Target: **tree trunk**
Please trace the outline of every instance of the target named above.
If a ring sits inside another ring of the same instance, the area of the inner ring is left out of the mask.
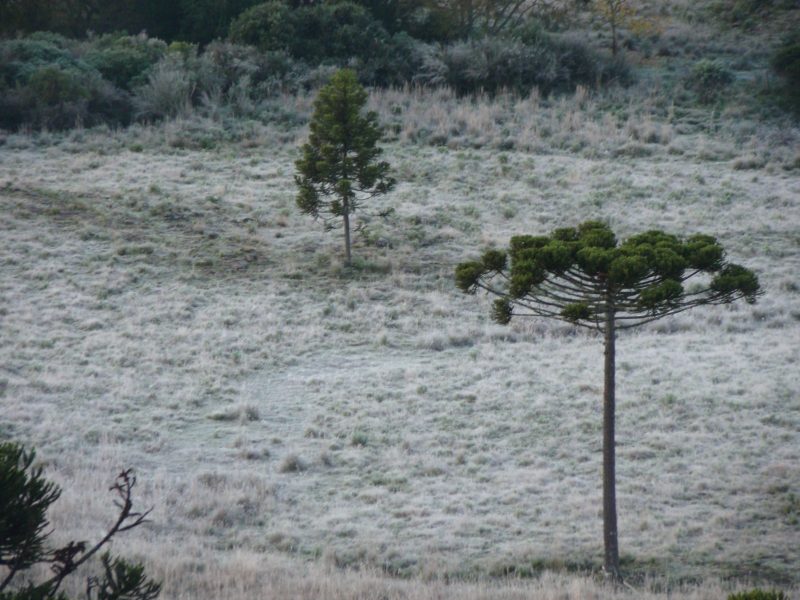
[[[345,245],[346,260],[345,262],[346,266],[351,266],[351,246],[350,231],[349,208],[349,202],[345,199],[343,206],[344,210],[343,219],[344,223]]]
[[[613,305],[609,299],[606,309],[605,322],[604,412],[603,435],[603,500],[604,546],[605,551],[604,568],[606,576],[616,583],[622,580],[619,567],[619,557],[615,481],[615,313]]]

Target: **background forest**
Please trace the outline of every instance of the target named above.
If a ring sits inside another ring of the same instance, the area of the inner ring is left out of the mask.
[[[113,125],[178,116],[192,110],[268,121],[292,119],[275,99],[278,94],[314,90],[339,66],[354,68],[363,84],[384,87],[404,86],[445,87],[460,95],[479,93],[551,94],[634,84],[639,78],[658,89],[663,102],[672,106],[712,105],[724,97],[750,98],[746,108],[761,113],[796,109],[800,47],[796,34],[797,6],[786,0],[636,5],[624,0],[561,2],[555,0],[483,2],[473,0],[385,2],[256,3],[249,0],[234,2],[115,2],[3,0],[0,21],[6,39],[0,43],[0,127],[28,126],[55,129],[103,124]],[[676,20],[717,29],[720,42],[702,43],[674,24]],[[742,55],[733,41],[741,35],[757,41]]]

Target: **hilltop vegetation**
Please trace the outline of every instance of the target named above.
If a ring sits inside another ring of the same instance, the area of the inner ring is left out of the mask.
[[[634,6],[625,1],[619,14],[602,10],[607,0],[576,4],[549,2],[452,3],[364,4],[346,1],[293,5],[279,0],[258,4],[246,1],[227,3],[219,10],[195,1],[176,4],[171,26],[160,3],[115,7],[115,3],[86,3],[85,8],[67,10],[65,0],[34,7],[32,3],[4,5],[6,37],[0,44],[0,127],[61,129],[102,124],[114,126],[181,116],[193,112],[216,118],[249,118],[264,122],[288,119],[277,96],[313,91],[342,65],[355,69],[362,84],[381,87],[414,86],[451,89],[461,95],[477,93],[554,96],[573,93],[579,87],[602,95],[640,80],[664,104],[679,110],[699,105],[710,109],[742,111],[772,118],[797,108],[796,41],[790,34],[800,22],[799,11],[792,3],[740,1],[734,13],[717,4]]]

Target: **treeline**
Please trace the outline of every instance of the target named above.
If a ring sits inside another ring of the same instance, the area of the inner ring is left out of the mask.
[[[215,39],[224,38],[232,21],[248,9],[260,4],[264,0],[175,0],[167,2],[160,0],[0,0],[0,34],[5,36],[43,31],[55,32],[69,37],[82,38],[90,31],[98,34],[123,31],[133,34],[144,32],[169,42],[179,40],[204,45]],[[355,4],[359,5],[389,34],[403,31],[412,37],[426,41],[451,41],[479,34],[494,35],[518,26],[533,14],[545,19],[564,14],[566,5],[575,0],[355,0]],[[288,10],[312,9],[338,2],[326,0],[287,0],[283,4]]]
[[[571,18],[565,7],[578,10],[572,0],[339,0],[304,2],[297,0],[175,0],[0,0],[0,128],[15,129],[24,126],[55,129],[102,124],[125,125],[135,120],[157,120],[197,110],[218,117],[292,120],[274,99],[280,94],[317,88],[339,67],[354,69],[361,84],[372,86],[446,86],[460,93],[509,91],[525,96],[534,89],[545,95],[629,80],[631,75],[622,57],[587,44],[583,38],[562,32]],[[701,100],[712,104],[732,78],[723,65],[701,64],[691,86],[716,92]],[[773,62],[773,68],[791,84],[791,98],[797,98],[798,46],[795,40]]]
[[[305,5],[273,0],[248,7],[222,28],[224,32],[205,44],[138,33],[91,33],[82,38],[51,31],[11,36],[0,42],[0,128],[13,129],[25,125],[37,128],[63,129],[76,125],[127,124],[136,119],[149,120],[172,117],[191,110],[264,120],[276,119],[276,95],[317,88],[335,69],[346,66],[356,72],[361,83],[373,86],[447,86],[462,94],[508,90],[524,95],[535,89],[544,94],[574,90],[577,85],[594,86],[611,80],[624,81],[629,74],[623,62],[589,48],[581,39],[544,31],[539,17],[532,19],[530,11],[509,1],[505,14],[496,10],[502,3],[493,4],[495,13],[459,11],[451,15],[466,37],[432,41],[412,36],[406,29],[433,36],[434,14],[424,11],[414,23],[423,30],[409,27],[414,13],[402,12],[387,2],[382,13],[378,2],[371,8],[346,0]],[[32,29],[57,21],[66,32],[68,0],[54,0],[40,18],[29,14]],[[123,18],[95,4],[96,10],[83,13],[84,23]],[[30,5],[17,4],[16,20],[20,24]],[[234,1],[218,3],[220,13],[232,14]],[[155,13],[144,13],[145,0],[135,4],[142,19]],[[175,21],[176,32],[187,21]],[[470,38],[466,30],[483,31]],[[107,26],[114,29],[122,20]]]

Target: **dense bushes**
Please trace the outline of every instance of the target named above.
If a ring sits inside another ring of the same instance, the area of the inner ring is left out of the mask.
[[[236,43],[253,45],[264,51],[285,51],[295,58],[314,64],[325,62],[337,62],[355,57],[365,59],[384,48],[389,36],[382,26],[364,7],[346,1],[329,4],[314,4],[293,9],[280,0],[274,0],[253,7],[241,14],[230,26],[229,39]]]
[[[630,77],[627,67],[620,61],[605,60],[592,52],[580,41],[571,38],[543,35],[526,43],[521,40],[511,40],[503,38],[484,38],[480,40],[459,42],[436,49],[424,55],[421,67],[413,77],[414,81],[430,85],[446,84],[462,94],[480,91],[495,92],[501,90],[510,90],[525,95],[535,88],[544,93],[574,90],[577,85],[589,86],[614,80],[620,83],[627,83]]]
[[[796,0],[714,0],[709,6],[713,18],[738,26],[749,28],[755,27],[769,15],[785,10],[796,8]]]
[[[91,125],[103,122],[127,123],[131,116],[131,105],[126,93],[104,79],[96,69],[79,57],[75,49],[68,49],[67,40],[54,36],[37,35],[27,39],[0,42],[0,127],[11,129],[25,123],[38,128],[64,129],[80,124]]]
[[[161,40],[150,38],[144,35],[132,36],[109,34],[94,40],[89,50],[84,57],[87,63],[96,69],[105,78],[116,86],[126,90],[130,90],[144,81],[147,71],[165,54],[166,44]]]
[[[293,9],[280,0],[273,0],[248,9],[230,25],[230,38],[232,42],[254,45],[264,51],[284,51],[295,59],[311,64],[326,63],[355,68],[362,83],[378,85],[396,85],[409,82],[431,85],[450,85],[460,93],[509,89],[525,93],[535,87],[544,92],[573,89],[578,84],[595,84],[611,73],[619,74],[619,70],[608,68],[583,44],[575,40],[554,37],[539,31],[532,35],[527,29],[518,39],[491,37],[442,45],[427,44],[401,32],[392,36],[361,6],[348,2],[305,6]]]
[[[775,52],[772,56],[770,63],[772,68],[779,76],[783,77],[789,88],[796,93],[800,93],[800,35],[796,35],[791,38],[787,39]]]
[[[362,6],[349,2],[292,8],[280,1],[253,6],[231,27],[232,41],[214,41],[201,52],[196,45],[184,42],[167,43],[144,35],[109,34],[78,41],[43,32],[20,39],[0,41],[0,128],[13,129],[24,125],[36,128],[65,129],[76,125],[127,124],[133,119],[154,120],[179,116],[195,109],[213,116],[227,115],[273,120],[274,98],[281,92],[293,93],[318,87],[340,66],[355,70],[362,84],[376,86],[400,86],[406,84],[452,87],[459,94],[508,90],[524,95],[536,88],[542,93],[574,90],[577,85],[590,86],[613,79],[625,81],[626,69],[603,60],[578,40],[537,31],[514,39],[491,37],[442,45],[425,43],[402,32],[390,35]]]
[[[687,87],[694,92],[701,103],[709,103],[714,102],[727,87],[733,82],[734,78],[730,70],[719,62],[703,59],[695,63],[685,81]]]

